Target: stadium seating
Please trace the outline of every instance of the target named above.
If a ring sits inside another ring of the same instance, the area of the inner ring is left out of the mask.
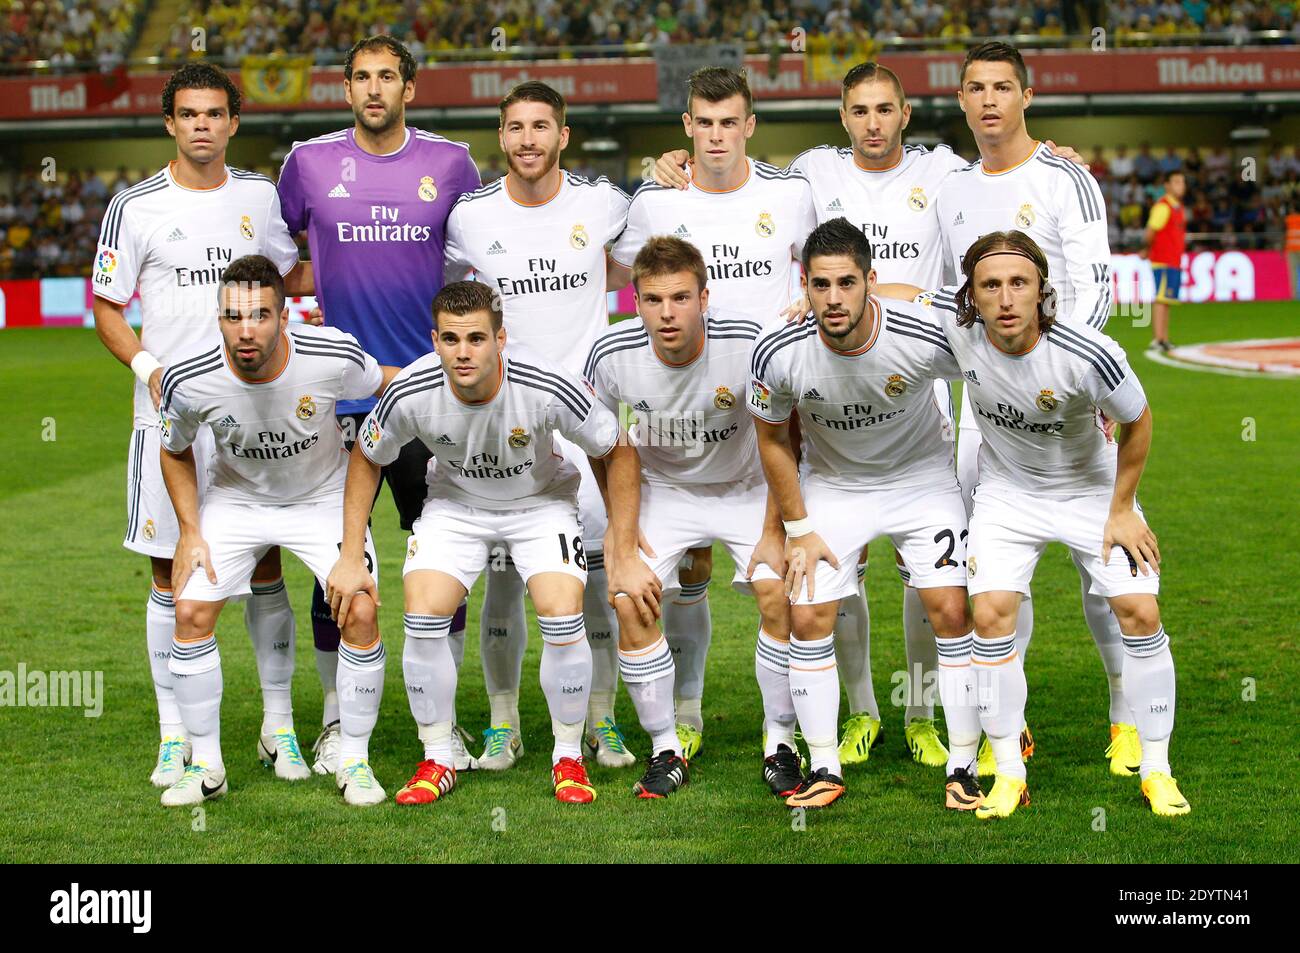
[[[275,4],[232,0],[182,0],[173,17],[174,0],[12,0],[0,6],[0,56],[10,65],[44,62],[45,68],[68,69],[75,63],[109,68],[128,58],[156,57],[165,64],[193,57],[192,29],[204,29],[207,55],[232,67],[246,54],[309,53],[318,64],[338,63],[357,38],[379,32],[393,32],[421,59],[452,55],[457,50],[499,51],[538,48],[537,55],[590,56],[644,53],[647,45],[692,42],[700,39],[745,41],[752,49],[788,49],[797,37],[811,45],[846,42],[869,47],[917,46],[959,49],[973,37],[1014,35],[1022,47],[1086,46],[1095,27],[1107,28],[1112,46],[1148,46],[1190,42],[1241,43],[1300,43],[1300,20],[1295,3],[1193,0],[959,0],[943,4],[930,0],[731,0],[725,4],[698,0],[491,0],[484,4],[433,0],[363,3],[353,0],[284,0]],[[131,49],[143,15],[151,9],[171,26],[162,42],[146,41]]]

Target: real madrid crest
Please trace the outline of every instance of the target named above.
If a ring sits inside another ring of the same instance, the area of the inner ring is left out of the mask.
[[[1035,215],[1031,203],[1024,203],[1019,209],[1015,217],[1015,224],[1023,229],[1031,227],[1035,221]]]
[[[971,556],[968,560],[968,573],[971,578],[975,577],[977,573],[977,565],[975,557]]]
[[[735,403],[735,397],[728,387],[722,386],[715,389],[714,404],[717,409],[724,410],[732,409]]]
[[[142,532],[143,537],[147,541],[153,540],[156,534],[155,524],[151,519],[147,519],[144,524]]]
[[[760,213],[755,226],[756,233],[764,237],[772,237],[775,232],[775,224],[771,214],[765,211]]]
[[[1051,412],[1057,407],[1059,402],[1051,389],[1042,389],[1035,401],[1037,407],[1044,412]]]
[[[418,543],[416,537],[412,536],[410,539],[407,551],[407,559],[414,558],[418,550]]]
[[[419,198],[424,201],[428,202],[432,202],[436,200],[438,196],[438,192],[433,177],[425,174],[420,180],[418,191]]]
[[[570,246],[577,250],[581,250],[587,248],[590,243],[589,235],[582,224],[578,223],[573,226],[569,238]]]
[[[919,186],[912,188],[907,201],[909,206],[913,211],[920,212],[925,210],[928,204],[923,188]]]
[[[512,429],[508,442],[509,446],[515,449],[522,449],[528,446],[530,442],[530,435],[522,428],[516,427]]]
[[[308,420],[313,417],[317,409],[312,397],[309,395],[304,395],[298,399],[298,405],[295,412],[299,420]]]
[[[884,388],[885,394],[891,398],[896,398],[900,396],[905,392],[907,387],[906,383],[900,375],[896,374],[890,375]]]
[[[254,230],[249,216],[245,215],[241,217],[240,228],[241,235],[246,239],[250,241],[254,239]]]

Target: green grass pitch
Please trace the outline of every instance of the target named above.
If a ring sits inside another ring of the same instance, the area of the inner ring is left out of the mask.
[[[0,359],[11,428],[0,463],[0,671],[102,670],[106,694],[101,718],[68,708],[0,708],[0,860],[36,862],[665,861],[1260,862],[1297,856],[1294,783],[1299,599],[1296,594],[1300,382],[1232,377],[1159,366],[1141,356],[1148,332],[1117,316],[1109,327],[1131,354],[1154,408],[1155,443],[1140,495],[1164,556],[1163,610],[1180,676],[1172,764],[1194,813],[1173,822],[1154,817],[1141,805],[1137,779],[1112,779],[1106,771],[1107,695],[1100,663],[1081,617],[1077,576],[1060,546],[1049,548],[1035,577],[1036,630],[1028,657],[1029,719],[1039,745],[1029,773],[1033,804],[1007,822],[987,825],[940,809],[942,773],[912,763],[902,743],[902,711],[891,702],[893,673],[904,668],[900,587],[885,540],[873,543],[869,577],[874,677],[886,732],[867,765],[847,769],[848,797],[797,824],[760,781],[760,698],[752,675],[756,612],[726,586],[731,564],[719,551],[712,586],[713,636],[705,699],[705,742],[687,789],[667,802],[643,802],[629,795],[638,771],[591,770],[601,796],[588,809],[556,804],[549,790],[549,723],[537,679],[539,639],[534,629],[525,666],[522,712],[527,756],[507,774],[468,773],[448,800],[424,809],[349,809],[326,778],[288,786],[255,761],[261,702],[240,608],[228,609],[218,628],[225,668],[223,738],[231,795],[207,806],[201,825],[187,810],[164,810],[148,780],[158,739],[142,629],[149,577],[145,559],[122,549],[124,471],[130,416],[130,378],[88,330],[7,330],[0,333]],[[391,793],[407,779],[420,754],[401,679],[400,572],[404,541],[386,493],[374,517],[386,602],[380,621],[389,647],[387,691],[371,754],[380,780]],[[1300,306],[1281,303],[1183,306],[1174,315],[1173,336],[1180,342],[1281,336],[1300,332]],[[311,647],[308,573],[286,557],[286,575],[298,621],[297,724],[304,746],[316,735],[321,698]],[[485,727],[487,708],[478,656],[476,592],[458,700],[461,723],[476,731]],[[648,744],[622,691],[618,708],[633,750],[644,756]]]

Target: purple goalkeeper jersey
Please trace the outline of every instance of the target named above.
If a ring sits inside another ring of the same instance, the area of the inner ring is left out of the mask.
[[[352,128],[295,143],[284,162],[278,184],[283,219],[292,234],[307,230],[318,302],[324,312],[326,324],[350,333],[382,365],[406,366],[432,350],[432,300],[443,285],[445,228],[449,212],[461,194],[480,188],[480,177],[466,145],[408,126],[406,143],[395,154],[373,156],[357,146]],[[339,401],[338,413],[369,411],[375,400]]]

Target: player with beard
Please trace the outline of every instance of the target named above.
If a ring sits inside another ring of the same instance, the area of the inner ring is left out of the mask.
[[[939,328],[922,305],[885,303],[874,296],[875,279],[867,237],[840,217],[816,227],[803,248],[805,286],[817,320],[770,329],[757,340],[752,353],[748,404],[755,417],[763,469],[784,523],[793,630],[789,654],[789,684],[812,769],[786,803],[792,807],[825,807],[844,794],[836,734],[839,688],[833,635],[839,600],[857,591],[856,569],[861,549],[877,536],[889,535],[922,599],[938,640],[940,697],[944,705],[951,747],[945,806],[962,811],[977,808],[983,797],[970,771],[979,741],[979,725],[971,689],[969,655],[973,631],[964,582],[966,520],[951,451],[932,392],[932,381],[961,375]],[[786,423],[796,408],[800,414],[802,458],[797,462]]]
[[[309,265],[299,263],[297,248],[283,225],[275,185],[266,177],[225,165],[227,145],[238,129],[241,103],[238,88],[219,67],[197,62],[175,71],[163,89],[162,108],[166,130],[176,141],[177,157],[156,174],[114,196],[106,209],[92,272],[96,332],[111,354],[135,373],[134,422],[127,467],[128,521],[123,547],[150,557],[152,584],[144,621],[149,659],[159,714],[160,740],[151,783],[165,788],[179,781],[191,755],[191,741],[185,734],[169,662],[176,621],[172,572],[180,528],[159,467],[159,400],[162,375],[178,356],[212,331],[219,272],[235,258],[259,252],[272,260],[295,295],[310,287]],[[281,574],[279,549],[272,546],[253,570],[251,592],[245,606],[245,620],[254,645],[265,713],[258,743],[259,756],[283,779],[299,779],[309,774],[294,731],[290,691],[294,662],[295,622]],[[212,447],[212,431],[205,426],[197,432],[193,449],[203,475]],[[125,307],[138,289],[142,323],[138,340],[125,318]]]
[[[559,162],[569,137],[563,96],[542,82],[530,81],[515,86],[500,102],[499,141],[510,170],[507,175],[457,201],[447,222],[446,277],[455,281],[470,272],[499,294],[511,347],[525,346],[574,374],[581,374],[584,357],[599,333],[608,326],[606,246],[625,228],[629,198],[603,176],[592,181],[561,168]],[[613,715],[618,673],[618,639],[615,618],[606,598],[603,542],[606,526],[605,508],[585,454],[557,435],[557,444],[582,474],[578,502],[589,572],[583,607],[594,662],[584,748],[601,766],[622,767],[635,763]],[[518,703],[527,630],[523,581],[510,560],[490,562],[488,571],[480,627],[480,645],[491,714],[479,768],[498,770],[512,767],[523,749]]]
[[[356,120],[352,127],[294,144],[284,161],[278,185],[285,222],[293,234],[306,230],[311,253],[315,292],[327,324],[353,334],[365,350],[386,366],[405,366],[429,351],[432,301],[443,284],[443,243],[447,216],[459,196],[480,187],[479,175],[466,145],[405,125],[405,107],[415,96],[416,65],[408,50],[392,36],[378,35],[361,40],[346,54],[344,65],[344,93]],[[338,765],[339,713],[336,689],[338,631],[318,585],[314,593],[312,614],[318,669],[325,695],[324,728],[315,746],[317,774],[333,774]],[[403,529],[409,530],[424,503],[429,449],[414,440],[383,468]],[[349,443],[375,400],[345,400],[339,407],[340,424]],[[464,655],[464,609],[457,613],[451,640],[457,659]],[[458,730],[454,735],[458,769],[472,766],[465,744],[469,736]]]

